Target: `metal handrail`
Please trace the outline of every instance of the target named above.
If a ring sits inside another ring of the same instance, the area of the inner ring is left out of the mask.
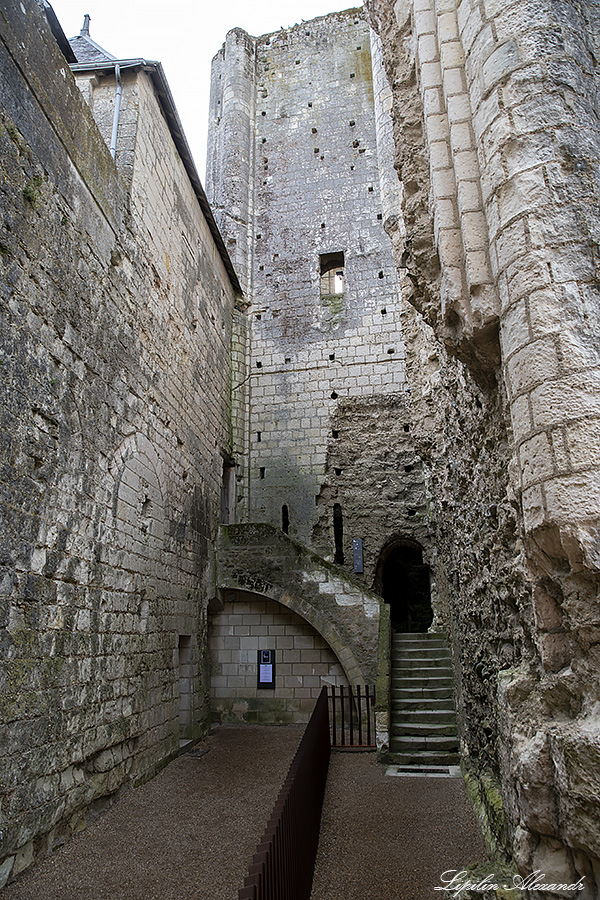
[[[319,834],[322,807],[330,754],[330,743],[327,689],[323,688],[279,794],[264,834],[256,850],[242,888],[238,891],[238,900],[309,900],[311,891]]]

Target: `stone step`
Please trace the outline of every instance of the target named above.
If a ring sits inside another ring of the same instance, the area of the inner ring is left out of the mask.
[[[404,655],[392,655],[391,660],[393,667],[412,668],[424,666],[429,667],[441,668],[452,672],[453,669],[450,657],[435,656],[435,655],[413,657]]]
[[[392,670],[397,673],[401,673],[409,676],[414,673],[425,672],[429,675],[443,675],[452,678],[452,668],[446,660],[438,660],[423,659],[412,661],[403,659],[401,660],[392,660]]]
[[[443,641],[445,646],[448,646],[448,638],[447,633],[443,632],[392,632],[392,642],[399,642],[407,643],[418,642],[430,642]]]
[[[418,666],[392,665],[392,676],[397,679],[402,678],[409,679],[413,677],[437,677],[452,680],[453,676],[453,672],[450,668],[441,666],[432,666],[426,665]]]
[[[450,658],[451,654],[448,646],[441,642],[426,644],[412,642],[407,644],[401,643],[396,643],[392,645],[392,655],[404,655],[408,657],[413,657],[421,654],[425,656],[440,656],[444,658]]]
[[[453,694],[452,685],[446,685],[430,687],[415,685],[417,686],[406,687],[405,682],[401,682],[401,686],[393,686],[391,692],[391,696],[393,700],[402,700],[417,701],[421,700],[430,701],[439,700],[446,701],[450,698],[453,702]]]
[[[390,748],[394,761],[401,765],[414,765],[418,766],[439,765],[458,765],[458,737],[456,715],[453,696],[453,675],[451,655],[446,635],[442,634],[393,635],[391,667],[391,703]]]
[[[391,729],[391,738],[404,737],[412,737],[416,738],[429,736],[454,738],[456,746],[458,741],[457,727],[455,723],[420,722],[416,724],[414,721],[406,723],[399,721],[393,721]]]
[[[422,708],[407,708],[397,704],[392,701],[392,712],[393,722],[404,725],[424,723],[430,723],[449,724],[456,728],[456,714],[454,708],[448,708],[448,704],[444,707],[438,709]]]
[[[399,676],[394,673],[391,680],[391,689],[407,688],[415,689],[418,688],[432,688],[452,690],[453,682],[450,677],[440,676],[425,676],[403,677]]]
[[[429,766],[434,767],[459,765],[459,754],[451,752],[437,753],[432,753],[427,751],[406,753],[395,752],[390,752],[389,761],[393,764],[403,766]]]
[[[422,657],[409,658],[401,657],[392,660],[394,670],[427,669],[433,669],[446,671],[452,674],[452,665],[450,659],[446,658]]]
[[[390,742],[392,751],[406,753],[412,753],[416,751],[425,751],[434,753],[439,751],[458,752],[458,739],[457,735],[430,735],[426,734],[420,735],[395,735],[392,726],[392,732]]]

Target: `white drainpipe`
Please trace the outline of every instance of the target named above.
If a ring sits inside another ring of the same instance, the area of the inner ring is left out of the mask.
[[[110,148],[110,152],[114,160],[116,155],[117,137],[119,122],[122,91],[122,86],[120,69],[120,65],[115,65],[116,88],[115,103],[111,141]]]

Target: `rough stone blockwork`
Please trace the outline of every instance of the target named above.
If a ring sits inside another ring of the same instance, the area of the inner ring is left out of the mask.
[[[369,16],[381,39],[388,80],[392,86],[396,165],[403,184],[406,239],[395,236],[396,261],[406,270],[409,298],[456,361],[419,325],[407,361],[419,387],[413,412],[424,424],[418,446],[430,473],[430,504],[439,568],[438,589],[448,600],[457,670],[464,749],[473,771],[480,776],[487,766],[502,784],[505,819],[501,816],[492,778],[478,778],[494,830],[524,873],[540,868],[552,882],[572,884],[584,876],[584,897],[596,897],[600,879],[600,833],[598,823],[600,748],[598,733],[600,610],[598,599],[599,364],[598,275],[599,144],[597,83],[598,9],[594,3],[427,0],[367,0]],[[431,379],[436,378],[436,407],[431,405]]]
[[[86,813],[125,785],[148,777],[178,749],[179,739],[200,734],[207,720],[206,604],[214,589],[210,549],[219,519],[223,453],[232,454],[230,414],[231,335],[234,293],[147,74],[130,75],[124,87],[124,111],[133,108],[127,90],[135,91],[138,114],[120,137],[129,143],[122,180],[37,4],[0,3],[0,77],[1,341],[1,491],[0,620],[3,661],[1,692],[2,883],[84,824]]]
[[[381,154],[385,155],[375,117],[370,33],[362,10],[351,9],[257,38],[235,28],[213,61],[206,191],[252,304],[249,371],[250,413],[247,455],[249,520],[282,524],[282,506],[286,506],[290,534],[308,544],[318,519],[324,554],[333,557],[333,509],[336,489],[345,476],[326,464],[332,424],[339,405],[365,397],[402,396],[405,390],[405,353],[397,275],[382,216],[382,179]],[[343,283],[338,292],[325,292],[319,278],[324,255],[342,254]],[[346,554],[351,553],[351,531],[347,531]]]

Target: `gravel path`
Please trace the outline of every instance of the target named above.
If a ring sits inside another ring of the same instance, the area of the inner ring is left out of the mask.
[[[374,754],[332,753],[322,818],[319,847],[311,900],[437,900],[446,895],[432,888],[441,884],[440,874],[450,869],[461,869],[470,863],[482,862],[487,856],[475,815],[461,778],[385,777],[385,769],[376,762]]]
[[[244,726],[219,728],[197,749],[208,748],[210,753],[200,758],[182,755],[162,770],[154,780],[124,795],[85,831],[27,872],[0,893],[2,900],[235,900],[303,732],[303,727]]]
[[[202,758],[184,754],[164,769],[154,780],[126,794],[77,837],[26,872],[0,894],[2,900],[234,900],[304,730],[300,727],[247,726],[218,728],[197,750],[209,750]],[[432,890],[442,871],[484,858],[485,852],[461,779],[426,779],[385,777],[373,754],[332,753],[312,900],[440,900]]]

